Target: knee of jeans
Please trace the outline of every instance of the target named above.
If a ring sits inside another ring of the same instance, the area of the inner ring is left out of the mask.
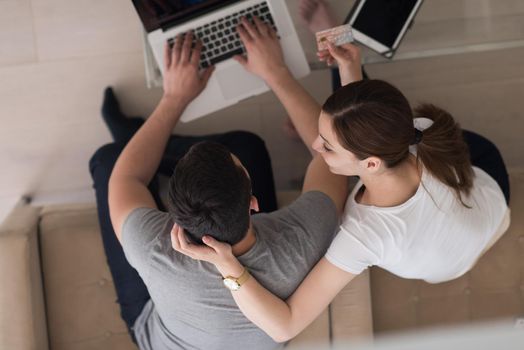
[[[91,174],[93,174],[94,169],[98,167],[102,167],[106,169],[111,170],[112,169],[124,147],[124,145],[119,144],[115,143],[111,143],[105,145],[101,147],[94,153],[89,162],[89,166]]]

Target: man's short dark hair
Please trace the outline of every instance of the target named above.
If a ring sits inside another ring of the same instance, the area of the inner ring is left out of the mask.
[[[234,245],[245,237],[250,223],[249,207],[251,196],[251,182],[244,168],[235,163],[229,150],[224,146],[214,142],[204,141],[194,145],[178,163],[169,184],[169,210],[174,221],[183,228],[190,239],[197,243],[202,244],[201,238],[205,235],[210,235],[218,240]]]

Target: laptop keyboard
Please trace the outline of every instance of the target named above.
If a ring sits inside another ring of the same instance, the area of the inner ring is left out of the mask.
[[[236,28],[240,21],[240,17],[245,17],[252,23],[252,16],[256,16],[266,23],[272,26],[275,31],[277,30],[266,2],[265,1],[200,27],[193,30],[194,37],[200,39],[203,44],[200,60],[199,68],[205,68],[230,58],[236,55],[245,53],[245,49],[238,35]],[[174,43],[175,38],[170,38],[167,42],[172,46]]]

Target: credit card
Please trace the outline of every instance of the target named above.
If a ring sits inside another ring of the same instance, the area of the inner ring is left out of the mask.
[[[316,33],[317,46],[319,51],[326,50],[328,49],[327,43],[330,42],[334,44],[335,46],[339,46],[354,41],[354,39],[351,26],[348,24],[343,25],[321,31]]]

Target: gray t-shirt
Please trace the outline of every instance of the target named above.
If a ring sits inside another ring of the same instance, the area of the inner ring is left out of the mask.
[[[246,318],[238,308],[229,290],[223,286],[221,276],[212,264],[195,260],[177,252],[171,246],[170,233],[173,223],[169,214],[155,209],[141,208],[133,210],[124,223],[122,244],[129,263],[137,270],[152,296],[133,326],[139,347],[143,350],[186,349],[275,349],[282,347]],[[325,253],[338,226],[335,204],[328,196],[320,192],[309,192],[304,194],[288,207],[269,214],[253,215],[252,220],[256,235],[256,244],[238,259],[259,282],[280,298],[285,299],[289,297],[316,263]]]

